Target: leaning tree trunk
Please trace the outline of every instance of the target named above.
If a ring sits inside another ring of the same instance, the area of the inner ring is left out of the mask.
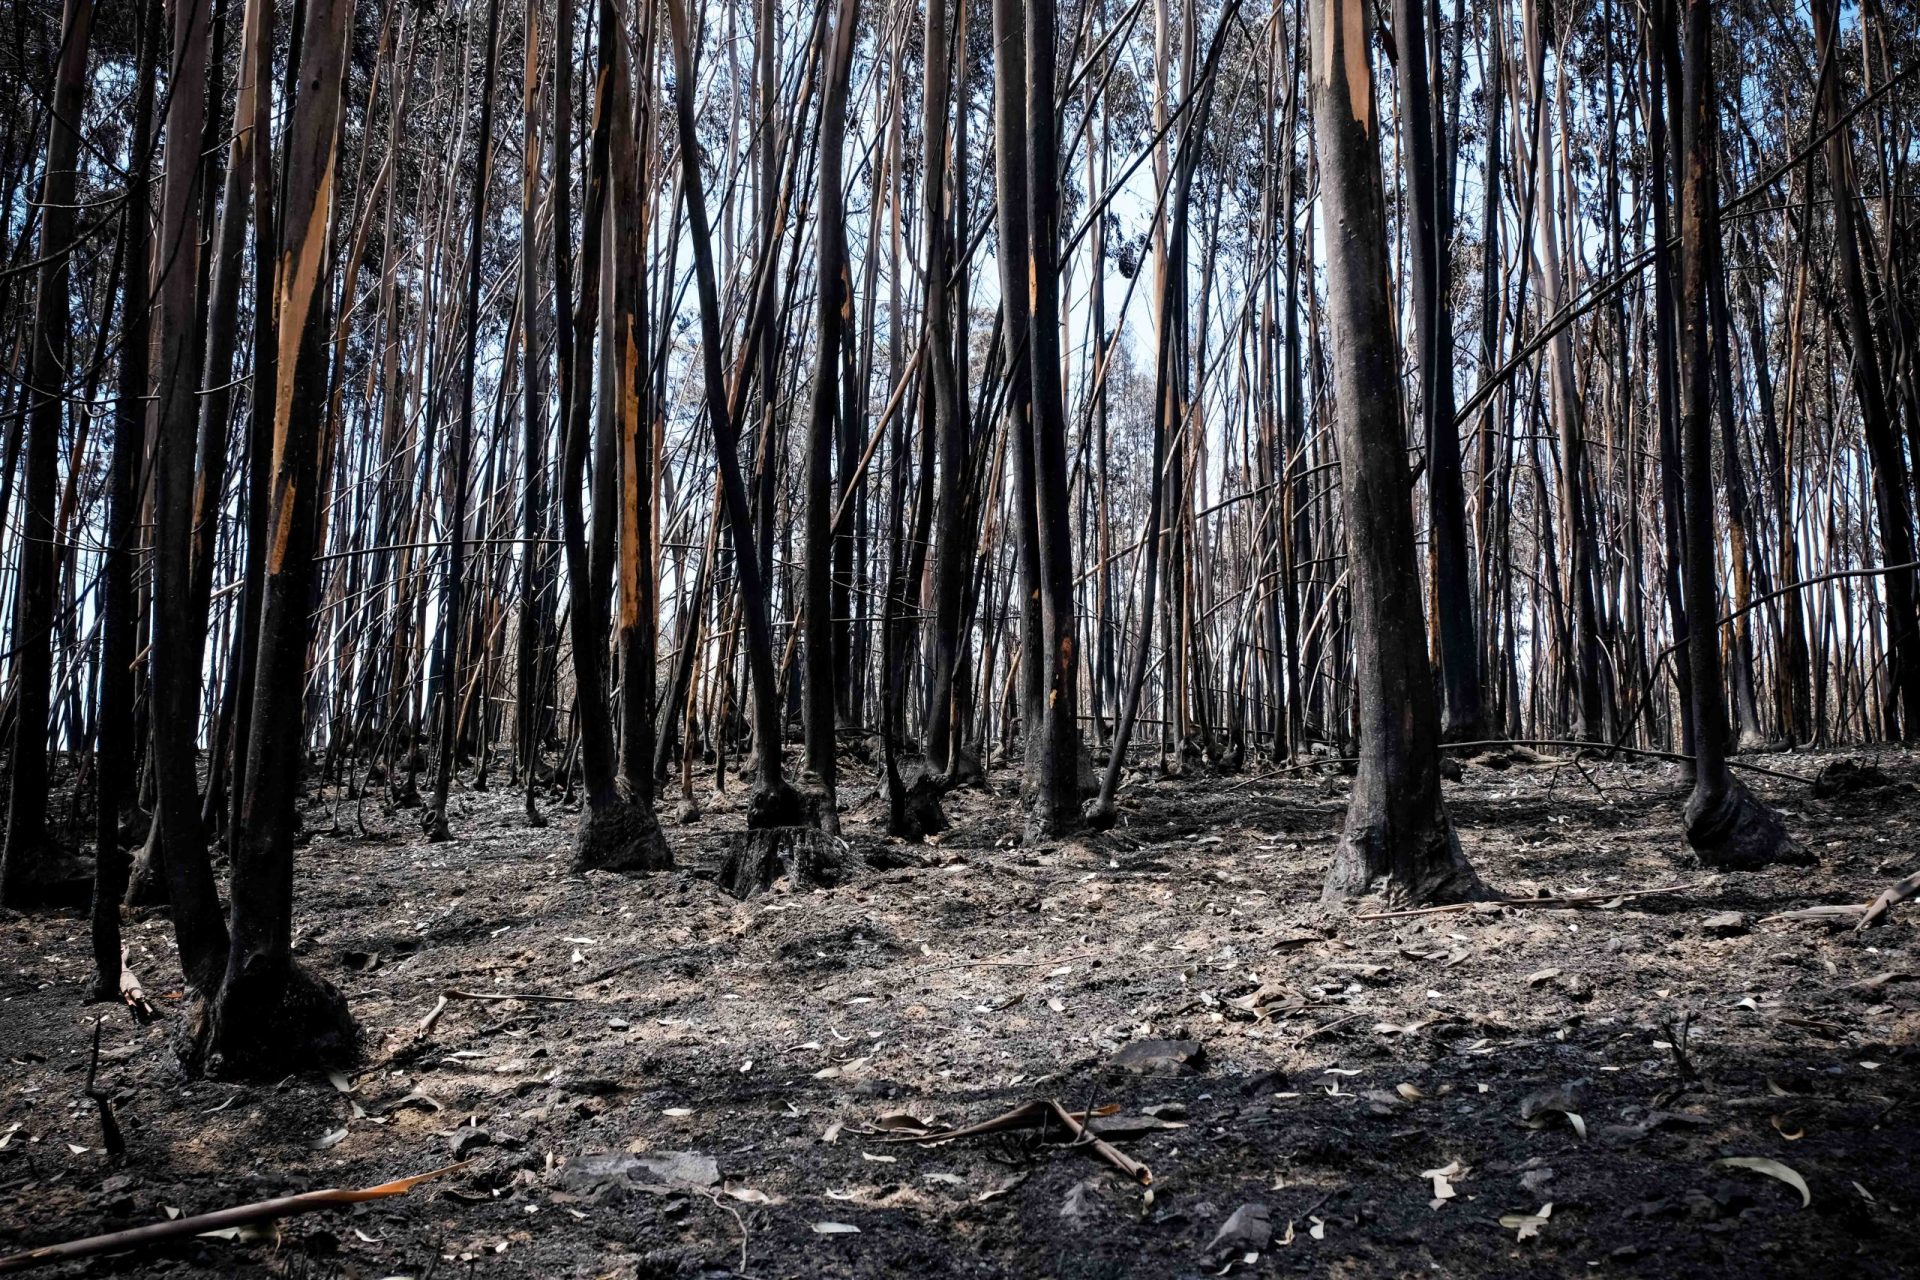
[[[1882,371],[1863,264],[1863,241],[1870,233],[1860,213],[1850,132],[1842,126],[1827,140],[1827,176],[1833,197],[1834,251],[1841,279],[1841,305],[1852,346],[1852,372],[1863,432],[1875,475],[1873,488],[1881,539],[1883,564],[1891,570],[1885,577],[1888,679],[1899,700],[1901,737],[1908,742],[1920,741],[1920,612],[1916,606],[1916,575],[1912,569],[1893,569],[1914,561],[1913,490]],[[1840,118],[1840,86],[1838,8],[1831,0],[1816,0],[1812,16],[1822,72],[1818,118],[1837,124]]]
[[[307,0],[299,86],[288,133],[282,249],[276,297],[279,377],[274,390],[271,545],[267,556],[249,763],[242,794],[231,881],[232,935],[224,981],[206,1008],[202,1063],[210,1073],[264,1077],[350,1060],[357,1048],[357,1031],[340,991],[295,963],[291,951],[293,849],[297,824],[296,803],[305,742],[303,694],[317,551],[319,434],[326,410],[328,307],[332,270],[329,230],[351,0]]]
[[[5,846],[0,851],[0,904],[16,908],[37,899],[55,873],[55,858],[46,826],[49,767],[48,748],[56,574],[54,532],[58,461],[70,338],[70,292],[80,121],[87,88],[87,61],[93,14],[92,0],[66,0],[61,23],[62,43],[55,78],[42,197],[38,276],[30,367],[33,391],[29,393],[22,500],[22,532],[11,640],[14,650],[13,729]]]
[[[1689,623],[1688,649],[1694,729],[1694,786],[1684,809],[1687,837],[1705,865],[1719,869],[1748,869],[1774,862],[1803,860],[1804,854],[1789,838],[1778,816],[1732,778],[1727,762],[1729,732],[1720,660],[1712,456],[1712,380],[1708,303],[1708,275],[1719,230],[1717,183],[1717,108],[1711,56],[1712,13],[1710,0],[1686,0],[1684,78],[1681,146],[1684,165],[1680,197],[1680,327],[1681,431],[1685,487],[1686,600]]]
[[[1356,684],[1360,702],[1359,760],[1345,824],[1322,894],[1328,903],[1376,891],[1396,902],[1458,901],[1484,892],[1461,852],[1440,792],[1438,711],[1426,652],[1387,275],[1385,222],[1376,106],[1371,62],[1372,14],[1366,0],[1312,0],[1311,104],[1325,218],[1335,420],[1348,532]]]
[[[675,67],[675,105],[682,164],[682,191],[694,261],[701,326],[702,362],[707,413],[714,440],[740,593],[752,690],[757,769],[749,800],[749,829],[800,826],[807,818],[805,801],[783,778],[779,699],[774,666],[768,598],[739,456],[738,431],[731,412],[723,363],[720,305],[706,203],[694,99],[693,41],[683,0],[667,0]]]

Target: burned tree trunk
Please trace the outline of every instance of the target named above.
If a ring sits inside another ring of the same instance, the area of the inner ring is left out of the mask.
[[[106,546],[101,575],[101,663],[97,718],[96,805],[96,866],[91,928],[96,967],[94,998],[118,1000],[121,969],[120,903],[130,866],[121,839],[121,823],[132,802],[135,741],[133,657],[137,646],[134,587],[137,494],[134,487],[144,438],[149,342],[151,148],[161,25],[159,0],[141,0],[128,195],[129,215],[123,225],[125,268],[121,303],[122,343],[107,489]]]
[[[0,849],[0,904],[16,908],[38,900],[58,874],[46,821],[49,780],[49,720],[52,683],[56,566],[53,540],[58,464],[70,341],[70,293],[81,114],[88,85],[87,62],[93,16],[92,0],[66,0],[61,21],[61,50],[55,78],[42,197],[38,276],[32,337],[23,482],[21,486],[23,530],[13,613],[13,715],[5,848]]]
[[[1694,786],[1684,809],[1688,840],[1708,867],[1747,870],[1774,862],[1804,860],[1804,854],[1789,838],[1778,816],[1731,777],[1727,762],[1729,732],[1720,660],[1712,456],[1712,377],[1708,281],[1719,230],[1717,178],[1718,121],[1712,62],[1712,10],[1710,0],[1686,0],[1680,208],[1680,325],[1681,433],[1685,486],[1686,599],[1690,626],[1688,644],[1694,730]]]
[[[249,765],[241,799],[240,835],[234,846],[231,889],[232,936],[224,980],[204,1008],[203,1066],[213,1074],[267,1076],[351,1059],[359,1038],[344,998],[332,985],[295,963],[291,951],[293,856],[298,786],[304,749],[303,687],[310,634],[309,613],[316,565],[319,435],[327,404],[329,297],[333,268],[329,229],[351,0],[308,0],[297,94],[288,133],[283,238],[275,302],[280,346],[273,422],[271,547],[267,557]]]
[[[807,465],[805,560],[805,708],[808,764],[820,786],[819,819],[824,830],[837,833],[835,672],[832,573],[832,528],[835,503],[832,472],[839,386],[836,374],[846,310],[850,301],[842,186],[845,128],[858,0],[838,0],[821,102],[819,191],[816,367],[806,451]]]
[[[569,613],[576,686],[576,717],[586,797],[576,834],[577,868],[645,872],[672,867],[672,857],[651,806],[622,793],[618,783],[612,726],[603,673],[607,635],[606,595],[596,591],[588,552],[582,492],[590,429],[591,372],[591,326],[597,316],[602,234],[607,211],[612,112],[626,107],[613,82],[624,61],[624,35],[615,4],[604,0],[600,7],[599,75],[582,237],[580,306],[574,308],[568,276],[566,200],[571,132],[569,125],[573,19],[567,5],[559,6],[556,33],[554,154],[556,309],[562,333],[560,397],[565,421],[561,486],[562,519],[569,584]],[[601,358],[615,358],[609,342]]]
[[[1347,522],[1360,728],[1359,761],[1344,827],[1322,894],[1328,903],[1377,891],[1396,903],[1461,900],[1484,892],[1462,854],[1441,796],[1438,713],[1425,644],[1387,275],[1385,224],[1377,117],[1371,60],[1372,14],[1365,0],[1312,0],[1311,103],[1325,217],[1336,431]]]
[[[441,698],[435,782],[424,825],[430,840],[441,842],[451,838],[446,813],[459,738],[459,710],[465,685],[463,674],[468,472],[470,468],[475,372],[478,344],[482,263],[488,184],[491,168],[495,70],[499,31],[499,0],[487,0],[485,53],[481,80],[478,152],[472,191],[471,228],[468,253],[464,344],[461,369],[461,407],[453,435],[449,483],[448,558],[439,629],[441,644]]]
[[[152,736],[157,799],[154,823],[183,966],[190,983],[206,993],[216,989],[227,944],[203,830],[197,769],[202,663],[207,628],[204,612],[196,616],[192,586],[199,376],[202,369],[202,330],[198,322],[202,160],[211,7],[200,0],[182,0],[173,6],[173,39],[158,258],[160,264],[158,356],[153,460],[154,570],[152,665]]]
[[[713,434],[740,593],[752,689],[757,761],[756,775],[749,801],[749,829],[802,825],[809,817],[804,798],[784,781],[779,708],[766,582],[763,577],[745,482],[739,462],[739,438],[729,402],[723,361],[720,308],[694,104],[693,42],[683,0],[668,0],[675,69],[675,105],[682,164],[682,190],[695,265],[695,279],[701,322],[702,361],[709,425]]]

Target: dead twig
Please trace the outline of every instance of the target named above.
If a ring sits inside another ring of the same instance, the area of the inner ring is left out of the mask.
[[[1361,1018],[1366,1015],[1359,1013],[1355,1013],[1319,1026],[1308,1032],[1299,1039],[1295,1044],[1304,1044],[1339,1027],[1349,1024]]]
[[[515,992],[481,993],[446,988],[441,994],[446,1000],[467,1000],[487,1002],[518,1000],[529,1002],[560,1003],[570,1003],[585,1002],[582,997],[539,993]]]
[[[1685,892],[1710,886],[1711,879],[1638,890],[1524,898],[1510,898],[1473,902],[1465,902],[1391,912],[1357,914],[1351,918],[1357,921],[1381,921],[1499,907],[1550,907],[1581,906],[1630,900],[1648,896]]]
[[[1055,1120],[1065,1127],[1076,1146],[1084,1146],[1139,1185],[1151,1185],[1152,1175],[1148,1166],[1126,1155],[1090,1132],[1083,1122],[1089,1115],[1071,1113],[1054,1099],[1030,1101],[994,1119],[956,1129],[939,1130],[922,1134],[907,1134],[881,1139],[885,1142],[929,1144],[1029,1128],[1044,1128]],[[1110,1105],[1093,1112],[1092,1116],[1111,1114],[1119,1108]]]
[[[267,1222],[320,1209],[338,1207],[402,1195],[419,1184],[463,1168],[468,1161],[428,1172],[356,1190],[328,1189],[297,1194],[52,1245],[0,1257],[0,1273],[17,1272],[47,1264],[124,1251],[170,1240],[192,1237],[208,1231]]]

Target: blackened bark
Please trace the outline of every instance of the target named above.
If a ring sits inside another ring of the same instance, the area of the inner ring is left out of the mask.
[[[307,0],[297,97],[292,108],[286,161],[284,234],[276,300],[280,346],[273,418],[272,507],[253,713],[252,754],[241,801],[241,820],[233,854],[231,943],[223,983],[206,1008],[203,1066],[212,1074],[266,1076],[349,1060],[357,1050],[357,1031],[340,992],[293,961],[291,950],[293,858],[298,784],[304,752],[303,694],[314,578],[318,507],[318,434],[326,411],[331,253],[328,235],[351,0]]]
[[[197,736],[206,617],[193,609],[192,566],[199,380],[204,332],[198,323],[202,164],[211,9],[203,0],[181,0],[173,6],[171,69],[158,259],[159,322],[153,469],[154,553],[155,578],[151,675],[153,763],[157,792],[155,824],[183,967],[189,982],[205,993],[217,988],[227,944],[201,821]]]
[[[1371,62],[1372,14],[1366,0],[1312,0],[1311,100],[1325,217],[1336,431],[1348,532],[1355,675],[1359,698],[1359,759],[1343,833],[1322,893],[1328,903],[1377,891],[1396,903],[1459,900],[1484,892],[1462,855],[1441,795],[1438,710],[1425,645],[1391,311],[1377,114]]]
[[[1688,840],[1708,867],[1748,870],[1771,862],[1804,860],[1804,854],[1789,838],[1778,816],[1733,779],[1727,765],[1728,728],[1720,665],[1712,460],[1712,380],[1708,278],[1719,228],[1717,180],[1717,108],[1712,65],[1712,10],[1710,0],[1686,0],[1682,131],[1683,179],[1680,195],[1680,325],[1681,433],[1686,489],[1686,595],[1690,628],[1688,645],[1694,729],[1694,786],[1684,809]]]
[[[463,632],[468,511],[468,473],[470,469],[475,371],[479,335],[483,239],[492,155],[495,69],[499,31],[499,0],[488,0],[484,59],[481,80],[477,159],[471,197],[471,226],[468,250],[464,343],[461,368],[461,406],[453,434],[449,472],[448,562],[439,622],[441,689],[435,782],[424,825],[430,840],[437,842],[451,839],[446,812],[458,745],[459,711],[465,686]]]

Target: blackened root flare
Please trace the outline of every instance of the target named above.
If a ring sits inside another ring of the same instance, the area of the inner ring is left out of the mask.
[[[1385,829],[1376,823],[1345,831],[1339,839],[1322,893],[1322,905],[1330,906],[1364,897],[1378,898],[1386,907],[1398,908],[1483,900],[1493,896],[1463,855],[1450,820],[1444,817],[1417,837],[1401,837],[1413,846],[1396,854],[1388,845]]]
[[[674,866],[673,856],[658,822],[649,806],[622,799],[599,808],[590,804],[583,809],[576,831],[574,868],[579,871],[596,870],[633,873],[671,870]]]
[[[1029,845],[1077,834],[1085,829],[1087,821],[1077,804],[1069,806],[1055,806],[1048,803],[1044,797],[1037,797],[1027,811],[1024,838]]]
[[[1751,870],[1775,864],[1808,865],[1816,859],[1789,836],[1777,813],[1753,796],[1742,783],[1730,779],[1726,788],[1715,794],[1696,789],[1689,797],[1684,812],[1687,839],[1703,866],[1716,870]]]
[[[181,1056],[189,1073],[229,1079],[276,1079],[293,1072],[349,1065],[357,1059],[360,1046],[359,1033],[340,990],[290,959],[282,965],[262,957],[245,972],[229,975],[217,996],[199,1005]]]
[[[814,804],[805,794],[783,781],[770,785],[755,785],[748,797],[747,826],[749,831],[813,825],[816,817]]]
[[[745,899],[762,892],[784,877],[795,890],[833,887],[846,879],[854,867],[845,842],[810,825],[791,825],[772,828],[753,829],[733,837],[720,872],[720,885],[736,898]]]

